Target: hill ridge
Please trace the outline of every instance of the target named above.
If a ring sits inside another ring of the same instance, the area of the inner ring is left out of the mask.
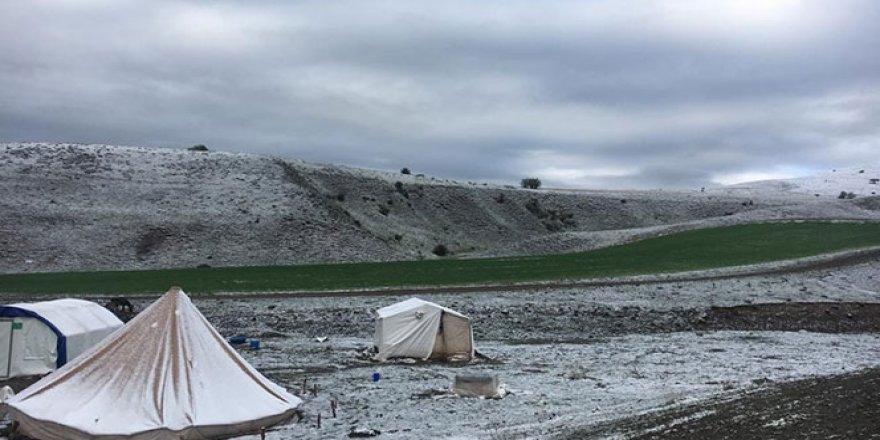
[[[727,224],[765,219],[820,216],[835,218],[875,219],[878,211],[852,203],[791,196],[748,197],[691,192],[527,190],[488,184],[460,183],[448,180],[247,154],[78,144],[2,143],[0,153],[0,272],[142,269],[311,263],[316,262],[375,261],[435,258],[434,247],[442,244],[455,256],[494,256],[565,252],[602,246],[633,236],[632,230],[700,227],[703,221]]]

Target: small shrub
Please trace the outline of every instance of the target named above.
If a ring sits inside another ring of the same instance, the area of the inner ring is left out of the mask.
[[[409,194],[407,190],[404,187],[403,183],[399,181],[396,181],[394,185],[396,191],[406,198],[409,198]]]
[[[343,202],[345,199],[345,193],[341,192],[335,196],[336,201]]]
[[[523,205],[531,213],[538,218],[542,219],[548,216],[548,213],[541,207],[540,202],[536,199],[531,199]]]
[[[380,214],[386,216],[390,213],[390,209],[388,207],[381,205],[378,208]]]
[[[556,213],[555,218],[565,225],[568,226],[573,226],[577,223],[574,220],[574,214],[563,210],[560,210]]]
[[[540,179],[536,178],[525,178],[521,180],[521,186],[522,188],[531,189],[537,189],[541,186],[541,182]]]
[[[410,169],[406,167],[403,167],[400,172],[405,175],[410,175],[411,173]]]
[[[438,256],[442,257],[447,256],[449,252],[447,247],[446,246],[442,244],[438,244],[433,248],[432,253],[433,253]]]
[[[546,220],[545,221],[544,219],[543,224],[548,231],[551,232],[557,232],[561,230],[563,226],[558,223]]]
[[[197,144],[188,148],[189,151],[197,151],[206,152],[210,150],[205,146],[206,145],[201,144]]]
[[[495,198],[495,201],[500,204],[503,204],[505,201],[506,200],[504,195],[503,193],[499,193]]]

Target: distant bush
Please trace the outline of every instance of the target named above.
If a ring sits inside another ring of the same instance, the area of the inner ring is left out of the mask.
[[[533,198],[524,204],[525,209],[539,219],[541,219],[545,227],[552,232],[556,232],[565,227],[577,226],[573,213],[569,212],[562,208],[556,209],[545,209],[538,200]]]
[[[537,189],[541,186],[541,182],[540,179],[536,178],[525,178],[521,180],[521,186],[522,188],[531,189]]]
[[[528,211],[538,218],[542,219],[548,216],[548,214],[543,208],[538,200],[533,198],[526,202],[524,206]]]
[[[563,229],[562,225],[558,223],[546,220],[542,222],[542,223],[549,232],[558,232]]]
[[[838,195],[838,199],[853,199],[857,196],[852,192],[840,191],[842,192]]]
[[[435,255],[443,257],[443,256],[447,256],[449,253],[448,249],[445,245],[441,244],[439,244],[434,247],[432,251]]]
[[[188,148],[189,151],[200,151],[205,152],[209,151],[208,147],[202,144],[197,144]]]
[[[400,170],[401,174],[410,175],[411,173],[410,169],[406,167],[405,167]]]
[[[400,181],[396,181],[394,185],[396,191],[406,198],[409,198],[409,194],[407,190],[404,187],[403,183]]]

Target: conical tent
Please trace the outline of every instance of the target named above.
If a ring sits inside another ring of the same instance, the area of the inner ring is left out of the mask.
[[[10,415],[19,425],[19,432],[43,440],[128,439],[145,440],[174,439],[215,439],[256,432],[260,427],[275,424],[292,416],[301,401],[264,377],[245,361],[211,325],[178,287],[170,291],[118,331],[88,352],[13,397],[8,403]]]
[[[377,349],[374,359],[381,361],[397,357],[408,357],[426,360],[430,358],[462,358],[470,361],[474,355],[474,343],[472,326],[469,318],[451,309],[417,298],[413,298],[382,308],[376,312],[377,316],[374,344]]]

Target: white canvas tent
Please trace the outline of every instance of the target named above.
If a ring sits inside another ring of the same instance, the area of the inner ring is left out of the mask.
[[[292,416],[301,401],[264,377],[246,362],[211,325],[178,287],[173,289],[114,334],[85,354],[11,398],[7,404],[11,418],[19,424],[19,433],[43,440],[84,440],[107,439],[153,440],[168,439],[180,440],[225,438],[258,431],[260,427],[275,424]]]
[[[469,318],[453,310],[417,298],[413,298],[378,310],[374,342],[378,352],[373,358],[380,361],[398,357],[410,357],[426,360],[430,358],[460,358],[464,360],[472,360],[474,353],[474,346],[472,326]]]
[[[45,302],[12,304],[0,307],[0,377],[5,378],[21,376],[46,374],[67,363],[93,346],[121,327],[123,323],[108,310],[96,303],[74,299],[63,299]]]

